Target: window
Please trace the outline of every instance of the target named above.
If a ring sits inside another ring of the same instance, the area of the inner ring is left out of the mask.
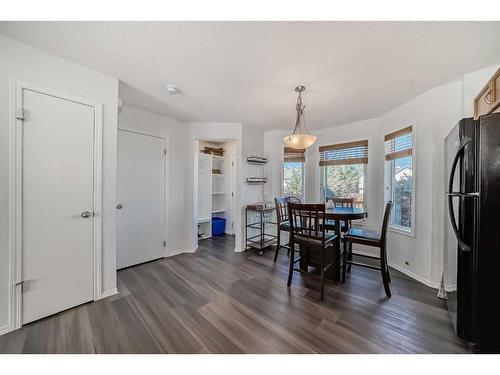
[[[321,189],[321,195],[325,199],[336,197],[341,198],[354,198],[354,203],[356,207],[366,207],[365,195],[366,183],[366,166],[368,162],[368,140],[360,141],[320,147]]]
[[[284,151],[283,178],[283,194],[287,196],[294,196],[303,200],[303,196],[304,188],[303,190],[304,177],[305,149],[299,149],[285,148]]]
[[[391,216],[390,226],[395,229],[413,233],[414,211],[414,182],[412,152],[413,145],[412,138],[412,126],[410,126],[385,136],[385,154],[386,166],[385,179],[386,201],[392,200],[393,204],[393,210]]]

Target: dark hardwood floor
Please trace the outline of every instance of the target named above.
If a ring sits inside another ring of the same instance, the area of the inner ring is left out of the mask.
[[[204,240],[195,254],[183,254],[118,271],[118,287],[120,294],[104,300],[83,305],[27,325],[21,329],[0,337],[0,353],[466,353],[470,350],[455,336],[443,302],[435,297],[437,292],[391,269],[393,298],[386,299],[380,276],[376,271],[354,267],[345,284],[326,283],[324,302],[319,302],[319,281],[315,276],[295,274],[291,288],[286,288],[287,256],[283,250],[276,264],[272,262],[274,249],[268,250],[261,257],[251,250],[244,253],[234,253],[234,238],[228,236]]]

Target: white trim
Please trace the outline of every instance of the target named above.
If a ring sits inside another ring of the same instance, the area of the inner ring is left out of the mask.
[[[93,172],[93,190],[94,194],[93,203],[94,242],[93,247],[94,266],[93,275],[94,282],[93,299],[97,300],[101,298],[102,288],[102,161],[102,104],[93,102],[87,99],[70,96],[66,94],[38,87],[29,83],[9,78],[9,202],[9,222],[11,223],[9,235],[9,288],[8,311],[8,330],[12,331],[21,327],[22,306],[21,287],[16,285],[22,278],[22,152],[22,121],[17,119],[17,112],[22,106],[22,93],[24,89],[89,106],[94,109]]]
[[[141,130],[133,129],[135,128],[125,127],[120,125],[118,128],[118,130],[120,130],[128,132],[137,134],[142,135],[158,138],[163,139],[168,139],[166,138],[168,137],[151,132]]]
[[[175,249],[171,251],[170,252],[168,256],[166,256],[166,258],[181,254],[188,253],[193,253],[197,250],[195,249]]]
[[[5,326],[0,326],[0,336],[5,334],[9,332],[10,332],[9,327],[8,325],[3,325]]]
[[[389,261],[388,263],[390,267],[391,267],[419,282],[425,285],[434,289],[439,289],[440,285],[441,284],[437,282],[433,282],[422,277],[398,265],[394,263]]]
[[[100,299],[102,299],[110,297],[114,295],[119,294],[118,289],[116,288],[114,288],[103,292],[101,295]]]
[[[166,245],[164,251],[164,257],[170,256],[170,245],[169,241],[171,237],[170,235],[169,214],[168,216],[169,210],[168,209],[170,206],[170,183],[169,179],[170,173],[169,163],[170,165],[169,153],[170,149],[169,138],[166,136],[145,131],[121,126],[119,125],[117,131],[123,131],[135,134],[141,135],[148,136],[164,140],[165,149],[164,160],[164,174],[163,179],[164,201],[164,241],[166,241]]]
[[[93,219],[94,229],[94,300],[100,299],[102,295],[102,129],[103,125],[102,112],[102,104],[93,104],[95,117],[94,124],[94,160],[93,164],[94,178],[93,186],[94,194],[94,205],[93,209],[94,213]]]

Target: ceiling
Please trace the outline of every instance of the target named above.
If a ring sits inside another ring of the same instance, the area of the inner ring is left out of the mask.
[[[0,22],[0,33],[38,47],[120,79],[120,94],[124,102],[186,121],[219,121],[240,122],[265,129],[289,129],[293,126],[296,95],[293,88],[298,84],[305,84],[307,89],[303,96],[308,127],[315,129],[376,117],[433,87],[455,80],[465,73],[500,63],[500,22]],[[161,86],[168,83],[175,84],[184,94],[171,97]]]

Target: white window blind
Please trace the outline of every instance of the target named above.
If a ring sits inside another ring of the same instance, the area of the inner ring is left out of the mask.
[[[412,155],[412,125],[403,129],[394,132],[389,134],[384,137],[385,145],[385,160],[392,160]]]
[[[319,147],[320,157],[320,166],[335,165],[358,164],[368,164],[368,140],[352,142]]]

